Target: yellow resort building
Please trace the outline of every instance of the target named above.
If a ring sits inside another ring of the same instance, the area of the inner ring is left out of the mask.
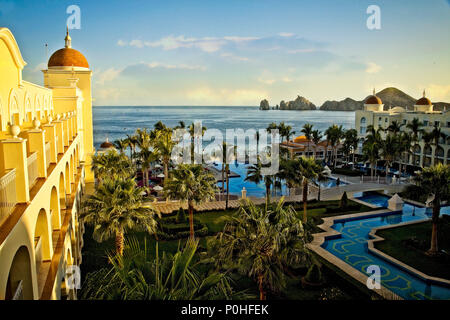
[[[65,41],[65,47],[55,52],[48,61],[48,68],[43,70],[44,87],[22,80],[22,71],[26,64],[13,35],[8,28],[0,28],[0,216],[0,299],[77,299],[76,285],[69,284],[66,271],[75,269],[81,264],[84,226],[78,221],[81,197],[93,182],[93,175],[90,169],[90,158],[94,151],[93,143],[91,83],[92,72],[86,59],[80,52],[71,48],[71,39],[67,31]]]

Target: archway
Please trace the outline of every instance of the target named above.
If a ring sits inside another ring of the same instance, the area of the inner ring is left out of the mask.
[[[34,236],[36,252],[36,259],[37,273],[39,269],[38,267],[42,261],[49,260],[51,259],[51,253],[50,249],[51,241],[50,243],[49,224],[47,219],[47,215],[45,209],[40,209],[35,227],[35,231]]]
[[[6,290],[5,297],[6,300],[10,300],[14,299],[19,300],[33,300],[33,291],[30,256],[28,250],[24,245],[17,250],[10,268]]]
[[[71,192],[71,185],[72,175],[71,177],[69,162],[66,162],[65,171],[65,190],[66,194],[70,194]]]
[[[59,194],[60,206],[60,210],[66,209],[66,196],[65,181],[63,173],[61,171],[59,182]],[[63,216],[62,213],[61,216]]]
[[[60,203],[60,201],[58,197],[58,193],[56,188],[55,185],[52,189],[51,194],[50,208],[50,212],[52,224],[52,230],[60,230],[61,224]]]
[[[364,117],[363,116],[360,120],[360,134],[366,134],[366,118]]]

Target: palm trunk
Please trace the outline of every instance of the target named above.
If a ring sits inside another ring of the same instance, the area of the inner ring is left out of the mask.
[[[226,192],[226,210],[228,210],[229,200],[229,168],[227,165],[226,170],[226,181],[227,185]]]
[[[194,218],[193,213],[194,209],[193,204],[191,200],[188,200],[188,206],[189,218],[190,234],[190,238],[193,239],[194,239],[195,236],[194,231],[194,225],[193,220]]]
[[[115,244],[116,248],[116,253],[117,253],[122,256],[123,256],[124,244],[124,234],[122,229],[121,229],[116,232]]]
[[[435,198],[435,200],[433,200],[433,205],[432,224],[432,228],[431,245],[430,250],[427,252],[431,255],[436,255],[438,252],[438,226],[440,211],[440,200]]]
[[[222,194],[224,193],[225,187],[225,181],[224,174],[225,172],[224,163],[222,163],[221,175],[222,183],[221,190],[222,188]]]
[[[319,182],[318,187],[318,195],[317,199],[320,203],[321,193],[321,187]]]
[[[263,284],[263,275],[258,275],[258,285],[260,296],[260,298],[261,302],[262,300],[266,300],[266,297]]]
[[[308,180],[306,179],[304,179],[303,184],[303,221],[305,224],[307,221],[307,207],[308,189]]]

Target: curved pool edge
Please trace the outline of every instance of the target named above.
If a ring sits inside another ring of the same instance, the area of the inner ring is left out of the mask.
[[[325,218],[323,217],[324,223],[318,226],[318,227],[325,231],[324,232],[313,234],[313,241],[305,245],[311,250],[327,261],[331,263],[356,280],[366,287],[368,276],[360,271],[359,271],[348,264],[322,247],[322,244],[325,242],[326,238],[339,236],[342,234],[331,227],[335,224],[335,220],[344,219],[351,219],[375,216],[386,213],[393,212],[386,209],[382,209],[370,212],[364,212],[337,216]],[[387,288],[382,284],[380,289],[372,289],[373,292],[388,300],[404,300],[403,298]]]
[[[390,263],[396,265],[401,268],[417,277],[418,277],[427,282],[431,283],[450,287],[450,280],[442,278],[430,276],[402,262],[387,254],[382,251],[375,248],[375,243],[378,242],[384,241],[385,239],[375,233],[380,230],[384,230],[389,229],[415,224],[422,223],[430,220],[424,220],[412,221],[401,223],[395,225],[391,225],[376,227],[371,230],[369,234],[373,239],[369,239],[367,242],[368,246],[368,250],[373,254],[376,255]]]

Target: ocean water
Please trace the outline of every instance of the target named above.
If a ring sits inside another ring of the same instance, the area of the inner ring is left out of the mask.
[[[245,130],[250,128],[257,129],[264,129],[272,122],[279,123],[283,121],[288,125],[292,126],[297,135],[301,135],[301,128],[306,123],[312,123],[315,129],[324,131],[332,124],[343,125],[345,129],[354,128],[355,112],[325,111],[297,111],[279,110],[261,111],[256,107],[222,107],[218,106],[208,107],[169,107],[165,106],[159,107],[155,106],[149,107],[93,107],[94,143],[96,149],[107,138],[111,141],[124,137],[128,134],[133,134],[137,128],[147,128],[152,129],[156,122],[161,121],[169,126],[176,126],[179,121],[184,121],[187,126],[198,119],[205,127],[219,129],[225,136],[225,130],[241,128]]]

